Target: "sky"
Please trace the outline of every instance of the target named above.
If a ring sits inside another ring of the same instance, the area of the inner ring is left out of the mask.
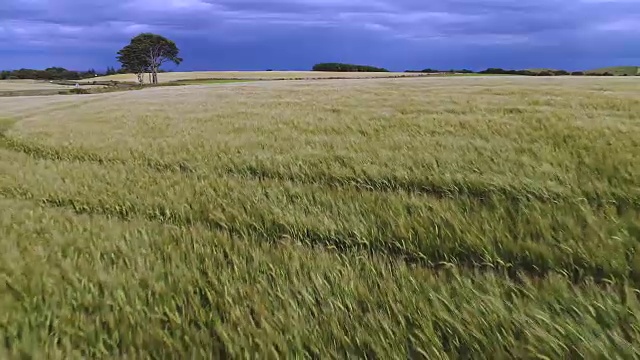
[[[134,36],[142,32],[158,33],[175,41],[185,61],[175,70],[306,70],[320,62],[345,62],[385,67],[391,70],[466,68],[480,70],[488,67],[517,68],[559,68],[577,70],[619,65],[640,65],[640,0],[261,0],[0,0],[0,69],[63,67],[76,70],[99,69],[118,65],[114,55]]]

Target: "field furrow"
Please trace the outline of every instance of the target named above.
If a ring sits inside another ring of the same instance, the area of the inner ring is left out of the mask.
[[[624,190],[613,189],[591,184],[577,188],[563,187],[556,184],[537,184],[529,181],[507,182],[502,179],[489,179],[481,177],[443,177],[438,175],[436,169],[422,169],[421,176],[410,174],[402,176],[391,174],[372,174],[362,169],[352,168],[341,168],[323,169],[323,161],[316,164],[311,160],[304,164],[290,164],[286,167],[258,159],[238,160],[226,155],[208,160],[205,164],[178,160],[170,162],[148,157],[143,153],[130,153],[126,156],[108,155],[80,148],[66,147],[54,147],[0,135],[0,148],[26,154],[35,159],[70,162],[84,162],[102,164],[117,164],[128,165],[162,173],[177,173],[190,174],[203,181],[210,177],[229,176],[258,180],[276,180],[333,187],[346,187],[377,192],[407,192],[445,198],[466,197],[482,201],[498,196],[513,202],[534,200],[553,203],[583,199],[593,206],[598,207],[613,205],[621,212],[628,208],[640,210],[640,186],[633,186]]]
[[[178,173],[157,174],[121,164],[53,163],[45,161],[32,162],[29,157],[17,156],[9,163],[0,163],[0,169],[12,176],[0,176],[0,188],[5,196],[38,200],[45,205],[70,208],[80,213],[107,215],[125,219],[135,217],[182,226],[198,224],[236,234],[259,237],[271,242],[286,236],[304,244],[368,250],[427,264],[444,262],[491,266],[503,269],[512,267],[535,274],[545,274],[551,271],[567,272],[579,277],[590,276],[621,279],[637,272],[634,265],[638,231],[637,222],[640,212],[612,204],[594,209],[585,201],[550,203],[522,199],[516,203],[498,194],[481,200],[471,197],[441,198],[403,192],[383,193],[346,188],[272,180],[243,179],[209,176],[202,178],[196,176],[186,177]]]

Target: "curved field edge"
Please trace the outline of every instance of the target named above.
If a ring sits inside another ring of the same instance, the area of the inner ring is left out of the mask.
[[[49,358],[131,356],[137,357],[204,356],[236,357],[246,353],[302,356],[411,357],[456,357],[478,354],[511,357],[545,356],[549,357],[638,356],[640,339],[638,291],[623,284],[598,286],[587,281],[576,288],[565,276],[554,275],[547,278],[514,282],[502,276],[450,269],[436,273],[377,256],[363,256],[357,252],[302,248],[285,239],[270,245],[253,238],[232,236],[195,226],[180,228],[137,220],[126,222],[95,215],[87,216],[60,209],[47,209],[28,201],[0,200],[1,207],[14,209],[11,215],[0,215],[0,225],[6,230],[0,243],[1,297],[0,335],[5,355],[45,355]]]

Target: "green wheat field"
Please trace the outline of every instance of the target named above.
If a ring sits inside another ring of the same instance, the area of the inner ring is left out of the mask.
[[[97,95],[0,98],[0,358],[43,359],[106,358],[205,358],[536,359],[630,359],[640,357],[640,84],[633,78],[454,77],[446,78],[286,81],[166,87]]]

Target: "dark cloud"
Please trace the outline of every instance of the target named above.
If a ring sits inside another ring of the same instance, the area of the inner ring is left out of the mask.
[[[101,59],[97,65],[112,64],[114,52],[134,34],[144,31],[160,32],[176,39],[188,56],[184,68],[235,68],[287,67],[306,68],[316,61],[361,61],[394,68],[432,66],[444,62],[478,68],[484,65],[522,67],[535,59],[537,67],[556,65],[566,67],[615,64],[624,61],[640,64],[639,34],[640,0],[379,0],[120,0],[3,0],[0,13],[0,67],[20,67],[22,61],[34,62],[34,53],[44,63],[48,57],[59,61],[69,54],[68,63],[75,63],[82,59]]]

